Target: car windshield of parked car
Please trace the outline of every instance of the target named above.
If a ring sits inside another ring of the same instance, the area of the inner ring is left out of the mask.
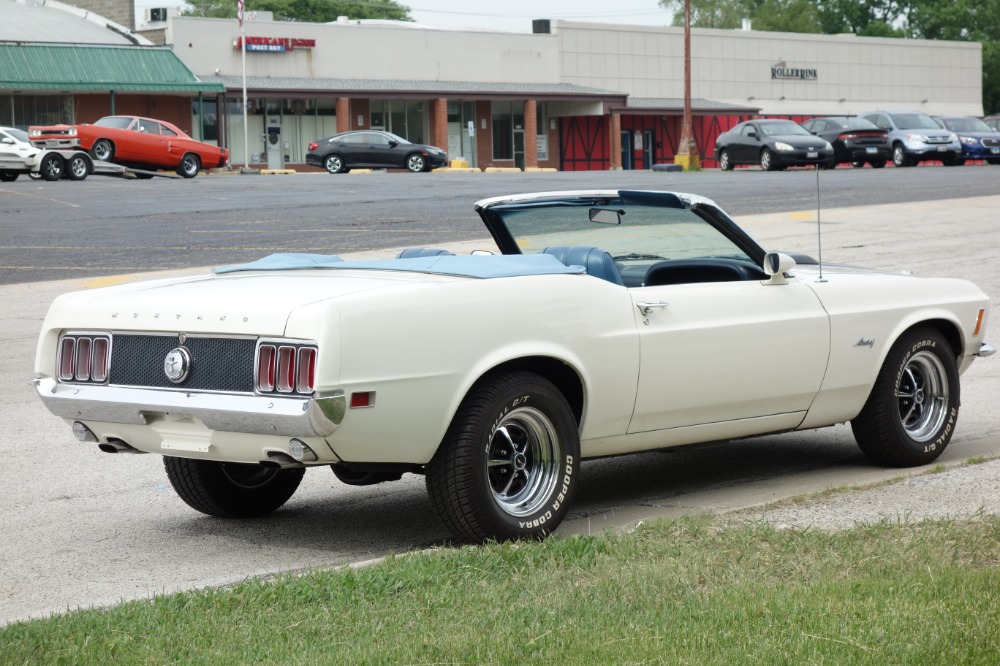
[[[535,254],[554,246],[578,245],[593,246],[610,253],[620,264],[648,264],[665,259],[705,257],[723,257],[736,259],[756,265],[750,256],[719,231],[687,207],[662,206],[623,202],[619,199],[564,200],[566,201],[502,205],[490,208],[500,216],[522,253]]]
[[[948,119],[942,119],[947,129],[957,132],[991,132],[995,131],[984,122],[975,118],[952,118]]]
[[[7,134],[18,141],[25,143],[30,143],[30,140],[28,134],[22,130],[15,128],[8,128],[3,131]]]
[[[897,128],[905,130],[916,129],[941,129],[930,116],[917,113],[896,113],[891,115]]]
[[[94,125],[98,126],[121,129],[127,129],[133,122],[133,117],[126,117],[112,116],[110,117],[105,117],[95,121]]]
[[[766,136],[804,135],[809,137],[810,133],[804,128],[796,123],[790,121],[788,122],[766,123],[760,125],[762,133]]]

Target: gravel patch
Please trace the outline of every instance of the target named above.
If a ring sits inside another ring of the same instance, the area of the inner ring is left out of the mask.
[[[1000,514],[1000,458],[981,463],[960,465],[939,472],[908,477],[897,482],[868,489],[823,496],[800,504],[744,511],[739,514],[740,518],[767,522],[781,529],[798,529],[845,530],[860,524],[871,524],[887,521],[891,523],[911,523],[929,519],[964,519]]]

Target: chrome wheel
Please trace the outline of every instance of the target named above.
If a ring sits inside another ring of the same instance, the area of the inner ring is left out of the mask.
[[[100,139],[94,143],[91,149],[91,153],[95,159],[103,161],[111,161],[114,156],[114,148],[110,141],[106,139]]]
[[[186,178],[194,178],[199,173],[201,166],[200,159],[196,154],[189,153],[185,154],[177,170],[178,174]]]
[[[408,170],[412,172],[420,172],[425,171],[426,163],[422,155],[416,154],[408,156],[406,164]]]
[[[924,442],[939,436],[940,429],[947,416],[949,403],[949,392],[948,377],[944,367],[938,356],[925,351],[915,353],[904,367],[899,377],[895,393],[898,403],[899,417],[902,427],[914,441]]]
[[[78,154],[71,158],[68,163],[68,175],[71,180],[81,180],[85,179],[89,172],[89,166],[87,158]]]
[[[762,152],[760,158],[760,164],[762,169],[766,171],[771,171],[774,169],[773,158],[772,154],[770,150],[765,148]]]
[[[908,166],[908,161],[903,146],[898,145],[893,148],[893,162],[896,167],[901,167]]]
[[[64,163],[62,157],[54,153],[49,153],[43,157],[39,167],[39,172],[42,178],[47,181],[55,181],[60,179],[64,172]]]
[[[534,513],[550,498],[559,476],[561,451],[555,427],[545,414],[531,407],[524,407],[513,410],[503,417],[488,444],[487,471],[490,486],[497,505],[506,513],[513,516],[525,516]]]
[[[721,170],[726,171],[730,170],[733,168],[728,151],[724,150],[720,154],[719,161]]]

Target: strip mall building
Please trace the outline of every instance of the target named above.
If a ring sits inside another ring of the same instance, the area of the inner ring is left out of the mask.
[[[684,36],[683,29],[540,20],[533,22],[534,33],[452,31],[394,22],[341,20],[331,25],[249,20],[244,25],[247,49],[241,49],[241,30],[236,20],[171,17],[164,39],[198,82],[226,92],[188,94],[191,116],[185,124],[194,136],[228,146],[232,163],[273,166],[276,152],[282,167],[303,168],[308,142],[348,129],[384,128],[415,142],[435,144],[476,167],[548,167],[564,170],[644,169],[673,160],[679,142],[683,109]],[[750,116],[802,119],[820,115],[845,115],[873,109],[917,109],[933,114],[982,115],[980,43],[718,30],[692,29],[692,106],[695,138],[703,165],[712,167],[715,137]],[[67,121],[88,122],[97,118],[76,116]],[[243,114],[244,80],[248,105]],[[6,93],[0,84],[0,107]]]

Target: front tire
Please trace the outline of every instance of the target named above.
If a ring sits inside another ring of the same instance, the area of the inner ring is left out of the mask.
[[[425,171],[427,167],[427,163],[423,156],[415,153],[408,156],[406,160],[406,168],[411,172],[417,173]]]
[[[429,494],[442,520],[458,538],[472,542],[543,538],[554,530],[564,517],[577,484],[579,457],[579,434],[576,420],[566,399],[551,382],[533,373],[516,372],[484,379],[473,388],[460,406],[437,453],[427,469],[426,481]]]
[[[892,156],[893,162],[896,167],[908,167],[913,165],[913,163],[907,155],[903,146],[900,144],[893,147]]]
[[[12,182],[18,179],[19,173],[11,171],[0,171],[0,182]]]
[[[919,327],[904,333],[892,346],[878,375],[870,395],[862,411],[851,423],[855,438],[862,451],[875,462],[891,467],[906,467],[929,464],[944,451],[954,431],[959,410],[960,390],[955,351],[941,333],[929,327]]]
[[[114,146],[110,140],[106,139],[98,139],[92,146],[90,151],[93,158],[102,161],[111,161],[114,159],[115,151]]]
[[[761,168],[765,171],[772,171],[777,170],[773,154],[768,148],[764,148],[760,155],[760,162]]]
[[[39,172],[42,178],[47,181],[57,181],[65,174],[65,163],[63,159],[60,155],[53,153],[48,153],[42,159],[39,165]]]
[[[732,162],[729,154],[727,150],[721,150],[719,158],[720,169],[724,171],[732,171],[735,165]]]
[[[189,179],[197,176],[201,168],[201,161],[197,154],[190,153],[185,154],[177,168],[177,174]]]
[[[165,456],[163,460],[171,485],[183,501],[196,510],[209,515],[224,518],[249,518],[262,516],[277,510],[294,494],[305,472],[304,468],[279,469],[250,464],[216,462]]]
[[[886,160],[885,160],[879,159],[881,160],[877,160],[870,162],[870,163],[873,168],[878,169],[884,168],[886,164]]]

